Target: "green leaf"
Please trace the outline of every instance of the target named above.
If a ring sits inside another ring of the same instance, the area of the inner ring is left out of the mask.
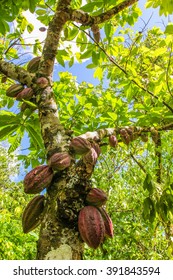
[[[27,30],[29,34],[30,33],[34,30],[34,26],[32,24],[28,24],[27,26]]]
[[[166,27],[165,32],[167,34],[173,34],[173,23],[169,23]]]
[[[25,127],[29,135],[29,136],[31,139],[37,150],[39,148],[43,149],[44,148],[43,141],[42,137],[41,136],[40,130],[37,129],[37,127],[33,126],[31,123],[27,122]]]
[[[3,140],[9,135],[15,132],[18,127],[18,125],[9,125],[11,126],[7,126],[1,129],[0,132],[0,139]]]
[[[103,76],[103,71],[101,67],[97,67],[96,71],[94,73],[94,78],[99,78],[97,79],[102,80]]]
[[[145,190],[147,189],[151,195],[153,192],[154,187],[153,189],[153,187],[151,175],[149,174],[147,174],[143,184],[144,191]]]
[[[0,121],[1,127],[4,126],[6,126],[10,124],[18,124],[19,120],[18,116],[15,114],[14,113],[3,110],[1,111],[0,112]]]
[[[8,150],[9,153],[12,153],[13,152],[20,146],[22,138],[23,138],[24,130],[24,128],[23,127],[19,127],[16,132],[16,135],[10,138],[10,142],[11,144]]]

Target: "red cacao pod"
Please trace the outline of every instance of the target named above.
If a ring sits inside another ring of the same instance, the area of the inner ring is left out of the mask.
[[[101,155],[101,150],[99,145],[96,143],[92,143],[91,145],[92,147],[96,152],[99,158],[100,153]]]
[[[94,148],[91,148],[90,151],[83,156],[83,161],[87,164],[89,164],[93,166],[95,165],[97,161],[98,155]]]
[[[99,211],[96,207],[92,206],[86,206],[79,211],[78,222],[78,227],[82,240],[87,243],[88,246],[95,249],[102,243],[105,235],[105,228],[103,219],[100,212]]]
[[[20,84],[14,84],[10,86],[6,91],[6,95],[9,97],[16,97],[24,88],[24,86]]]
[[[41,27],[40,26],[39,31],[44,32],[46,31],[46,28],[45,27]]]
[[[42,77],[38,78],[36,82],[39,87],[42,88],[42,89],[47,87],[48,85],[48,81],[45,77]]]
[[[21,101],[22,99],[26,100],[30,100],[32,97],[34,93],[32,89],[30,88],[24,88],[21,92],[17,94],[16,99],[16,100]]]
[[[98,188],[92,188],[89,192],[86,197],[86,202],[90,205],[96,206],[99,207],[105,204],[107,200],[107,196],[105,192],[102,190]]]
[[[33,73],[37,72],[39,65],[41,57],[35,57],[28,63],[27,67],[27,71],[31,72],[29,73]]]
[[[103,207],[99,207],[101,208],[98,208],[102,216],[104,222],[105,228],[105,236],[112,238],[113,238],[113,225],[112,221],[110,217],[106,211]]]
[[[118,141],[116,136],[114,135],[110,135],[109,138],[109,145],[114,148],[118,145]]]
[[[23,232],[26,233],[30,232],[31,231],[34,229],[41,223],[43,210],[44,210],[44,203],[45,197],[42,195],[38,195],[35,197],[29,202],[24,210],[22,217],[22,222]]]
[[[53,170],[47,165],[42,165],[37,167],[32,170],[25,176],[24,181],[24,189],[25,193],[29,194],[33,194],[40,193],[41,191],[49,186],[52,180],[53,176]]]
[[[91,146],[90,142],[86,139],[83,138],[79,136],[80,137],[77,137],[73,138],[70,144],[70,147],[72,150],[73,151],[77,154],[81,155],[85,154],[90,150]]]
[[[59,152],[61,153],[57,153],[53,154],[49,160],[49,166],[53,168],[55,170],[63,170],[68,167],[69,167],[71,163],[71,159],[70,155],[66,152]]]

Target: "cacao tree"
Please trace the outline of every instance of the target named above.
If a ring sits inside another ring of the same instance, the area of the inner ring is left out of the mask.
[[[23,1],[16,4],[9,0],[4,3],[2,18],[1,58],[0,62],[1,84],[1,120],[0,136],[2,140],[6,139],[10,142],[9,154],[19,147],[26,131],[29,138],[29,155],[20,154],[18,158],[24,162],[26,167],[33,167],[24,178],[23,191],[29,195],[35,195],[25,207],[22,218],[23,229],[26,234],[40,225],[39,239],[37,245],[37,259],[70,259],[79,260],[84,258],[84,246],[86,242],[91,248],[105,247],[102,243],[113,237],[113,224],[105,206],[108,194],[110,199],[116,188],[107,186],[106,194],[96,186],[93,188],[93,179],[99,163],[103,162],[110,149],[114,151],[111,159],[120,161],[116,154],[126,155],[124,161],[120,163],[117,171],[129,170],[131,161],[140,168],[143,175],[138,174],[138,186],[141,178],[144,193],[142,198],[143,218],[148,221],[145,229],[152,224],[155,232],[161,226],[167,239],[166,245],[172,253],[172,206],[173,202],[170,147],[165,147],[171,137],[173,108],[172,101],[172,30],[168,25],[165,33],[156,27],[148,31],[146,22],[141,32],[135,32],[124,24],[134,25],[141,13],[137,0],[115,1],[108,0],[87,2],[69,0]],[[78,84],[73,76],[66,72],[59,73],[59,80],[55,81],[53,73],[56,62],[65,67],[68,61],[69,67],[84,60],[89,60],[88,69],[94,69],[94,77],[100,81],[97,86],[84,82]],[[21,11],[30,9],[44,25],[39,32],[47,31],[44,43],[36,40],[34,45],[27,44],[23,37],[26,28],[31,33],[34,27],[27,21]],[[34,58],[27,57],[27,50],[22,49],[29,46],[33,49]],[[74,54],[71,48],[74,41],[79,50]],[[164,5],[164,14],[173,12]],[[7,23],[16,19],[15,26]],[[152,6],[154,1],[148,1],[148,6]],[[23,56],[27,61],[21,61]],[[125,187],[128,191],[127,181]],[[66,45],[70,41],[71,45]]]

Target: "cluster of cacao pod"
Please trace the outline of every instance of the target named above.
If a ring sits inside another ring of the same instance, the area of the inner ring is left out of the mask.
[[[118,130],[122,142],[126,144],[127,145],[129,145],[129,143],[135,140],[140,137],[143,142],[147,142],[148,141],[148,137],[146,133],[142,132],[142,129],[137,127],[132,126],[126,127],[125,127]],[[116,134],[114,134],[109,136],[109,145],[114,148],[118,145],[118,140]],[[154,132],[153,133],[154,135]]]
[[[48,164],[38,166],[33,169],[25,176],[24,181],[24,192],[28,194],[38,194],[50,186],[54,175],[54,171],[61,171],[67,168],[71,165],[72,159],[72,154],[65,152],[57,152],[52,155],[48,160]],[[38,195],[29,202],[24,211],[22,219],[23,231],[28,232],[38,226],[41,222],[43,216],[44,204],[45,197],[42,195]],[[71,140],[69,149],[73,153],[77,154],[82,155],[84,161],[86,165],[94,166],[101,151],[99,145],[95,143],[91,143],[87,140],[81,137],[76,137]],[[101,207],[105,202],[107,198],[105,194],[101,191],[99,196],[99,189],[92,189],[88,195],[85,202],[93,205],[93,207]]]
[[[71,162],[71,156],[66,152],[60,152],[52,155],[49,160],[47,165],[42,165],[38,166],[33,169],[28,173],[26,175],[23,182],[24,186],[24,192],[27,194],[38,194],[49,187],[51,184],[53,178],[54,172],[55,171],[61,171],[70,166]],[[24,210],[22,218],[22,222],[23,228],[24,233],[28,233],[30,231],[34,229],[41,223],[43,216],[43,214],[45,198],[43,195],[38,195],[32,199],[28,204]]]
[[[94,167],[101,152],[101,150],[98,144],[95,142],[92,143],[86,139],[79,136],[72,139],[69,147],[71,152],[82,156],[82,159],[86,167],[86,172],[92,174],[93,170]]]
[[[15,98],[17,101],[28,100],[33,102],[34,100],[34,91],[31,87],[27,87],[26,85],[18,83],[14,84],[12,84],[6,91],[6,95],[9,97]],[[31,73],[33,73],[37,72],[39,65],[39,64],[41,57],[35,57],[28,63],[27,67],[27,71]],[[39,88],[43,89],[44,88],[48,85],[48,80],[44,77],[40,77],[36,79],[36,82],[35,82],[38,87]],[[27,108],[30,108],[29,104],[23,103],[22,102],[21,111],[23,111]]]
[[[29,202],[24,210],[22,217],[22,221],[23,233],[27,233],[31,231],[37,227],[41,222],[43,218],[43,214],[45,201],[45,197],[44,195],[40,195],[39,193],[44,190],[44,189],[49,187],[53,178],[53,170],[47,165],[40,165],[35,168],[25,175],[24,182],[23,181],[24,187],[24,192],[28,194],[39,194],[37,196],[36,196]]]
[[[107,200],[107,196],[105,192],[102,190],[98,188],[92,188],[88,193],[86,197],[86,203],[87,205],[80,210],[78,217],[78,227],[82,240],[90,247],[95,249],[99,247],[102,242],[103,242],[105,237],[108,237],[113,238],[113,224],[111,219],[108,214],[104,208],[104,206]]]
[[[20,84],[14,84],[12,85],[7,89],[6,94],[8,97],[12,97],[17,99],[15,100],[22,101],[22,99],[26,100],[30,100],[33,96],[34,92],[33,92],[32,88],[24,87],[24,85]]]

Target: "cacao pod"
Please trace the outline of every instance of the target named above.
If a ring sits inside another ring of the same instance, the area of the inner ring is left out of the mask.
[[[86,202],[91,205],[99,207],[105,204],[107,200],[107,196],[105,192],[102,190],[98,188],[92,188],[89,192],[86,197]]]
[[[36,82],[39,87],[42,88],[42,89],[47,87],[48,85],[48,81],[45,77],[42,77],[38,78]]]
[[[59,152],[61,153],[56,153],[51,156],[49,160],[49,166],[53,168],[55,170],[63,170],[68,167],[69,167],[71,163],[71,159],[70,155],[66,152]]]
[[[98,158],[101,153],[101,150],[99,145],[97,143],[93,143],[91,144],[92,148],[96,151]]]
[[[105,228],[105,236],[112,238],[113,238],[113,224],[111,219],[106,211],[103,207],[99,207],[101,208],[98,208],[102,216],[104,222]]]
[[[116,136],[114,135],[110,135],[109,138],[109,145],[114,148],[118,145],[118,141]]]
[[[20,84],[14,84],[12,85],[7,89],[6,94],[8,97],[16,97],[24,88],[24,86]]]
[[[46,28],[45,27],[41,27],[40,26],[39,31],[44,32],[46,31]]]
[[[39,65],[41,57],[35,57],[28,63],[27,67],[27,71],[31,72],[29,73],[33,73],[37,72]]]
[[[123,128],[122,130],[121,128],[119,132],[121,136],[126,136],[127,134],[127,133],[126,129]]]
[[[24,88],[21,92],[17,94],[16,99],[16,100],[21,101],[22,99],[26,100],[30,100],[32,97],[34,93],[32,89],[30,88]]]
[[[143,142],[147,142],[148,140],[148,135],[144,134],[139,135],[141,136],[141,139]]]
[[[38,195],[35,197],[29,202],[24,210],[22,217],[22,222],[23,232],[26,233],[30,232],[31,231],[37,227],[41,222],[42,215],[44,208],[44,203],[45,197],[42,195]]]
[[[87,243],[88,246],[95,249],[102,243],[105,235],[105,228],[103,219],[100,212],[99,211],[96,207],[92,206],[86,206],[79,211],[78,222],[78,227],[82,240]]]
[[[49,186],[52,180],[53,176],[53,170],[47,165],[42,165],[37,167],[32,170],[25,176],[24,181],[24,192],[28,194],[33,194],[40,193],[41,191]]]
[[[89,152],[88,152],[83,156],[83,160],[85,164],[89,164],[93,166],[95,165],[97,161],[98,155],[94,148],[91,148]]]
[[[90,150],[91,146],[91,145],[89,141],[79,136],[80,137],[77,137],[73,138],[70,144],[70,147],[72,150],[73,151],[77,154],[81,155],[85,154]]]

